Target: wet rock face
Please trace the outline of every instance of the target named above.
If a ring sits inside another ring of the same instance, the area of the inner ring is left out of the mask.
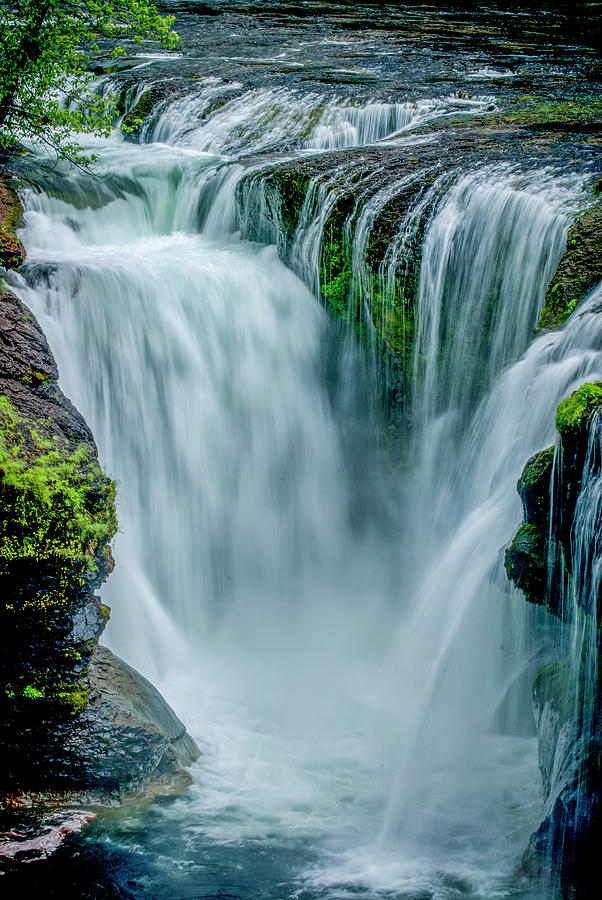
[[[546,873],[561,873],[572,883],[581,882],[587,886],[592,873],[596,870],[602,831],[601,807],[602,789],[602,722],[598,701],[593,700],[593,708],[581,710],[581,716],[593,720],[593,729],[581,729],[575,719],[575,702],[574,679],[569,658],[545,666],[538,674],[533,687],[533,705],[538,735],[539,763],[544,789],[544,809],[541,823],[532,835],[521,862],[520,871],[527,875],[540,875]]]
[[[53,434],[64,438],[72,448],[87,442],[92,448],[94,444],[91,432],[81,415],[58,388],[58,369],[42,330],[32,313],[14,294],[4,290],[0,295],[0,394],[8,397],[21,416],[30,420],[46,420],[46,424]]]
[[[1,788],[7,790],[52,780],[61,774],[53,762],[62,739],[62,732],[87,704],[87,694],[82,678],[109,613],[94,592],[114,566],[108,543],[115,531],[114,486],[99,468],[93,438],[82,417],[57,387],[57,367],[40,327],[30,312],[15,296],[5,291],[0,297],[0,569],[0,630],[0,725],[3,751]]]
[[[602,794],[602,709],[598,677],[602,647],[599,627],[600,599],[588,586],[592,572],[579,572],[582,589],[574,596],[574,606],[562,585],[571,586],[578,574],[572,570],[580,496],[587,490],[586,463],[595,413],[602,404],[602,383],[585,384],[559,405],[555,424],[560,435],[555,464],[553,521],[550,529],[551,480],[554,461],[554,447],[543,451],[528,460],[517,486],[523,504],[525,520],[504,556],[508,575],[529,601],[543,605],[563,622],[563,629],[572,629],[568,637],[569,655],[540,669],[533,686],[533,706],[538,735],[539,761],[544,791],[544,814],[539,828],[533,833],[519,869],[523,875],[561,874],[572,882],[588,878],[596,868],[602,832],[601,802]],[[594,469],[587,477],[599,477],[600,460],[594,457]],[[551,564],[553,577],[548,577]]]
[[[559,608],[559,599],[550,588],[548,581],[548,566],[551,559],[560,555],[566,570],[571,573],[571,537],[575,508],[580,491],[584,464],[588,446],[589,426],[592,414],[602,404],[602,383],[584,385],[559,404],[556,419],[560,452],[557,464],[559,468],[557,495],[555,499],[554,540],[553,547],[549,544],[551,485],[554,462],[554,447],[547,448],[528,460],[517,484],[517,490],[523,503],[524,521],[505,553],[505,564],[508,577],[524,594],[528,601],[544,606],[554,615],[564,618],[566,611]]]
[[[0,177],[0,265],[7,269],[19,267],[25,260],[25,249],[15,232],[20,220],[22,212],[20,201],[8,182]]]
[[[560,327],[593,287],[602,279],[602,201],[599,200],[579,218],[569,231],[567,238],[567,248],[547,292],[538,327],[540,331],[549,331]]]
[[[550,506],[550,488],[555,448],[551,447],[533,456],[526,464],[517,485],[517,489],[523,503],[524,521],[505,553],[505,566],[509,578],[524,594],[527,601],[540,605],[548,605],[549,611],[556,612],[549,604],[547,594],[548,540]]]
[[[137,796],[176,792],[190,784],[190,777],[183,767],[192,764],[199,756],[198,748],[174,712],[150,682],[104,647],[98,645],[92,658],[86,683],[90,702],[69,732],[65,746],[66,759],[71,761],[77,781],[83,789],[120,799],[130,795]]]
[[[189,783],[182,767],[195,759],[199,752],[172,711],[148,682],[97,644],[110,612],[95,592],[114,567],[109,543],[116,530],[115,486],[100,469],[93,437],[83,418],[58,388],[56,364],[40,327],[31,313],[12,293],[0,294],[0,806],[16,795],[56,792],[71,796],[85,790],[94,792],[96,803],[151,791],[168,793]]]

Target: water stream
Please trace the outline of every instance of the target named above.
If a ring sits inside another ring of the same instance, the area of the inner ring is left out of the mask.
[[[552,442],[555,405],[582,381],[602,377],[600,292],[561,331],[529,344],[548,281],[563,251],[566,229],[580,197],[582,179],[553,172],[520,174],[502,165],[452,180],[436,203],[424,241],[418,305],[412,464],[401,473],[391,466],[382,436],[386,427],[360,346],[316,299],[316,255],[328,192],[315,186],[294,242],[294,273],[281,262],[275,247],[241,238],[235,188],[245,171],[239,156],[282,147],[298,153],[382,140],[423,117],[443,113],[448,101],[380,106],[286,96],[277,90],[230,101],[206,123],[198,121],[208,97],[199,92],[168,107],[146,128],[142,144],[125,143],[118,134],[97,147],[107,177],[98,185],[81,173],[46,172],[24,195],[27,272],[15,285],[42,324],[59,364],[62,387],[92,426],[104,466],[118,482],[120,531],[115,542],[116,569],[101,593],[113,612],[105,637],[112,648],[157,683],[203,749],[188,796],[109,823],[101,819],[82,838],[82,852],[103,858],[117,885],[130,884],[133,897],[150,898],[425,898],[537,896],[511,875],[543,806],[527,684],[540,659],[546,622],[507,585],[502,554],[522,517],[514,485],[530,454]],[[366,240],[357,227],[353,261],[359,281]]]

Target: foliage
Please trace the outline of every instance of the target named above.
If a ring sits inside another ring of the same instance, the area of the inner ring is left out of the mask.
[[[120,39],[128,46],[154,40],[170,50],[179,44],[178,36],[171,30],[174,18],[160,16],[155,6],[142,0],[0,0],[0,148],[8,148],[21,138],[48,146],[60,156],[84,166],[95,158],[85,154],[75,138],[76,134],[108,135],[115,112],[114,100],[93,94],[91,89],[93,78],[88,68],[91,59],[106,57],[114,59],[126,53],[125,47],[114,43]]]
[[[559,404],[556,416],[556,427],[562,436],[575,436],[584,429],[590,416],[596,407],[602,405],[602,382],[586,383]]]
[[[57,437],[45,435],[43,423],[34,423],[24,419],[17,414],[7,397],[0,397],[0,574],[7,572],[15,561],[27,559],[53,561],[58,564],[82,560],[90,569],[95,567],[94,554],[110,540],[117,528],[114,503],[115,486],[105,478],[88,445],[83,444],[70,453]]]

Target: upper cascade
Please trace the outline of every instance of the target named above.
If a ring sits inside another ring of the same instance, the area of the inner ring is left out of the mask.
[[[322,151],[364,146],[399,136],[410,130],[448,117],[474,115],[493,105],[492,97],[469,98],[453,96],[402,102],[391,102],[375,99],[360,102],[340,96],[280,88],[243,91],[240,84],[223,82],[217,79],[207,79],[199,92],[176,98],[149,84],[129,94],[130,117],[138,111],[145,119],[140,131],[142,140],[168,143],[202,152],[228,156],[251,156],[265,152]],[[102,91],[114,90],[115,82],[109,78]]]

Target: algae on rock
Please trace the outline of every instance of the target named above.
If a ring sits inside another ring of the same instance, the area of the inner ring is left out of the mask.
[[[25,250],[16,233],[22,217],[22,207],[17,194],[12,188],[8,179],[0,176],[0,265],[6,269],[18,268],[25,260]]]
[[[602,201],[598,201],[589,209],[579,217],[568,233],[566,251],[548,288],[538,325],[538,331],[545,332],[560,328],[589,292],[602,279]]]

